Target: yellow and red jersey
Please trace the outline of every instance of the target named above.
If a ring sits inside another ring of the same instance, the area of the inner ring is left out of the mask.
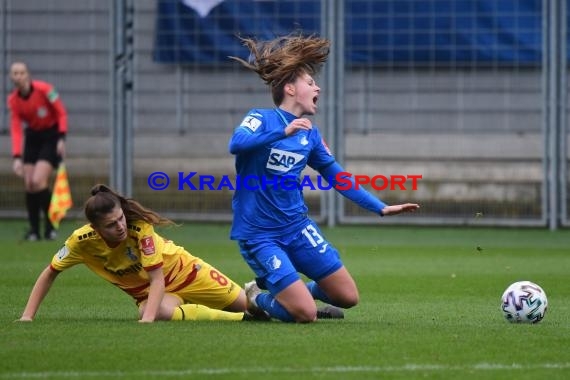
[[[110,248],[89,224],[74,231],[66,241],[64,246],[53,256],[51,263],[51,268],[56,271],[63,271],[77,264],[83,264],[99,276],[120,288],[139,302],[147,298],[150,284],[147,270],[162,268],[165,280],[165,292],[178,293],[192,283],[195,279],[203,261],[192,255],[183,248],[157,234],[151,224],[143,221],[128,223],[128,238],[116,247]]]
[[[22,125],[24,123],[31,129],[37,131],[45,130],[57,125],[59,134],[67,134],[67,111],[55,88],[49,83],[37,80],[31,81],[31,91],[28,96],[23,97],[19,94],[18,89],[14,89],[8,97],[8,108],[10,111],[10,124],[12,139],[12,152],[14,156],[21,156],[22,152],[22,142],[23,138]]]

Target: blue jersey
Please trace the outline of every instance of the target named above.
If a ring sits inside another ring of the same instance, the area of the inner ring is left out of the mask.
[[[286,127],[296,116],[280,109],[252,109],[235,130],[229,145],[230,152],[236,155],[235,164],[237,178],[242,184],[237,186],[232,201],[234,215],[230,238],[236,240],[259,239],[281,237],[297,232],[308,223],[307,208],[303,196],[301,186],[294,186],[301,182],[301,174],[307,165],[317,171],[334,163],[335,160],[320,134],[318,129],[314,124],[312,129],[299,131],[287,137],[284,131]]]

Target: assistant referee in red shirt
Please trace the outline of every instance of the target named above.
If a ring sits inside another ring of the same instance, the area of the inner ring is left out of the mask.
[[[48,217],[48,212],[51,196],[49,185],[50,176],[57,167],[65,155],[65,138],[67,131],[67,111],[56,90],[50,83],[38,80],[32,80],[26,64],[22,62],[15,62],[11,65],[10,77],[15,87],[8,97],[8,107],[10,111],[10,123],[12,141],[13,169],[16,174],[24,179],[26,195],[26,204],[30,228],[24,238],[29,241],[35,241],[41,239],[40,230],[40,215],[42,211],[45,217],[44,239],[52,240],[56,238],[56,233]]]

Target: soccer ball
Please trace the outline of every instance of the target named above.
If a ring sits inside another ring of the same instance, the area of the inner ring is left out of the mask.
[[[502,300],[501,309],[506,320],[512,323],[539,323],[544,317],[548,306],[548,302],[546,294],[540,286],[530,281],[520,281],[512,284],[505,290],[502,296]]]

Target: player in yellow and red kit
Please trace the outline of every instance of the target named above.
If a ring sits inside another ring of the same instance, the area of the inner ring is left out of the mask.
[[[44,211],[45,219],[44,238],[51,240],[55,239],[56,233],[48,217],[48,210],[51,198],[51,193],[49,189],[49,179],[53,171],[59,164],[65,153],[65,138],[67,131],[67,111],[56,90],[51,84],[38,80],[32,80],[26,64],[22,62],[16,62],[11,65],[10,76],[15,88],[8,97],[8,107],[10,111],[10,125],[12,140],[13,169],[16,174],[24,178],[26,197],[26,204],[30,228],[24,239],[31,241],[41,239],[39,228],[40,212]],[[26,125],[25,131],[22,124]]]
[[[227,276],[203,260],[191,254],[183,248],[157,234],[154,230],[154,225],[165,225],[173,223],[151,210],[145,208],[137,202],[123,197],[104,185],[98,185],[93,188],[85,206],[85,214],[90,223],[74,231],[37,279],[20,320],[31,321],[59,273],[77,264],[84,264],[97,275],[129,294],[139,307],[140,322],[152,322],[156,320],[232,320],[267,319],[266,315],[248,306],[244,290]]]

